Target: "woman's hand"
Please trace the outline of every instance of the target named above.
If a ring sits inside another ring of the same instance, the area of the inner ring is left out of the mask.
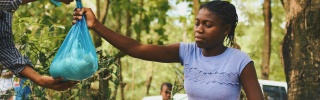
[[[94,29],[96,24],[100,23],[96,18],[92,10],[90,9],[92,8],[83,8],[79,9],[81,8],[76,8],[73,14],[73,19],[72,23],[75,24],[77,20],[81,20],[83,17],[81,16],[85,15],[86,20],[87,24],[90,29]]]

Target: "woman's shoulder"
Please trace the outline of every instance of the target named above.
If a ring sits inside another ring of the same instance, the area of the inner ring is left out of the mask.
[[[190,51],[188,52],[195,50],[197,47],[195,43],[193,42],[180,42],[180,49]]]
[[[242,57],[240,56],[244,57],[248,57],[250,56],[246,53],[238,49],[228,47],[229,53],[229,54],[234,56],[237,57]]]

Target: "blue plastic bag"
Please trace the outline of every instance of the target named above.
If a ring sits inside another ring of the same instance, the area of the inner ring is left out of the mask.
[[[60,6],[61,4],[62,3],[55,0],[51,0],[55,5]]]
[[[51,76],[55,78],[59,77],[63,77],[66,80],[82,80],[88,78],[96,72],[98,68],[98,61],[96,51],[94,45],[90,36],[86,22],[85,18],[83,15],[83,19],[78,21],[75,25],[73,25],[59,49],[52,62],[49,71]],[[80,0],[76,0],[77,4],[77,8],[82,8],[82,5]]]

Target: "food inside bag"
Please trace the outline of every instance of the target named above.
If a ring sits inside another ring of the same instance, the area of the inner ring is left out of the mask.
[[[51,76],[55,78],[59,77],[63,77],[66,80],[76,80],[74,81],[82,80],[88,78],[96,72],[98,68],[98,60],[95,48],[89,33],[84,16],[83,19],[78,21],[75,25],[73,25],[59,49],[52,62],[49,71]],[[82,8],[82,5],[80,0],[76,0],[78,8]]]

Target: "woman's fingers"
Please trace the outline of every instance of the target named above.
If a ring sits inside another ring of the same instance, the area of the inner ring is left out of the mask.
[[[73,19],[72,24],[75,24],[76,22],[76,20],[81,20],[82,19],[83,11],[82,13],[80,8],[75,8],[74,11],[73,15]]]
[[[86,9],[89,9],[87,8],[81,8],[83,9],[78,9],[80,10],[80,14],[82,14],[86,13]]]
[[[73,25],[76,24],[76,20],[73,20],[72,23]]]
[[[95,23],[96,19],[94,14],[90,8],[78,8],[74,9],[73,15],[73,19],[72,24],[75,24],[77,20],[81,20],[85,14],[87,21],[87,23],[88,27],[92,27],[89,25],[93,25]]]
[[[76,16],[82,16],[83,12],[82,10],[82,13],[80,8],[75,8],[74,11],[73,15]]]
[[[81,20],[82,18],[82,16],[73,16],[73,19],[76,20]]]

